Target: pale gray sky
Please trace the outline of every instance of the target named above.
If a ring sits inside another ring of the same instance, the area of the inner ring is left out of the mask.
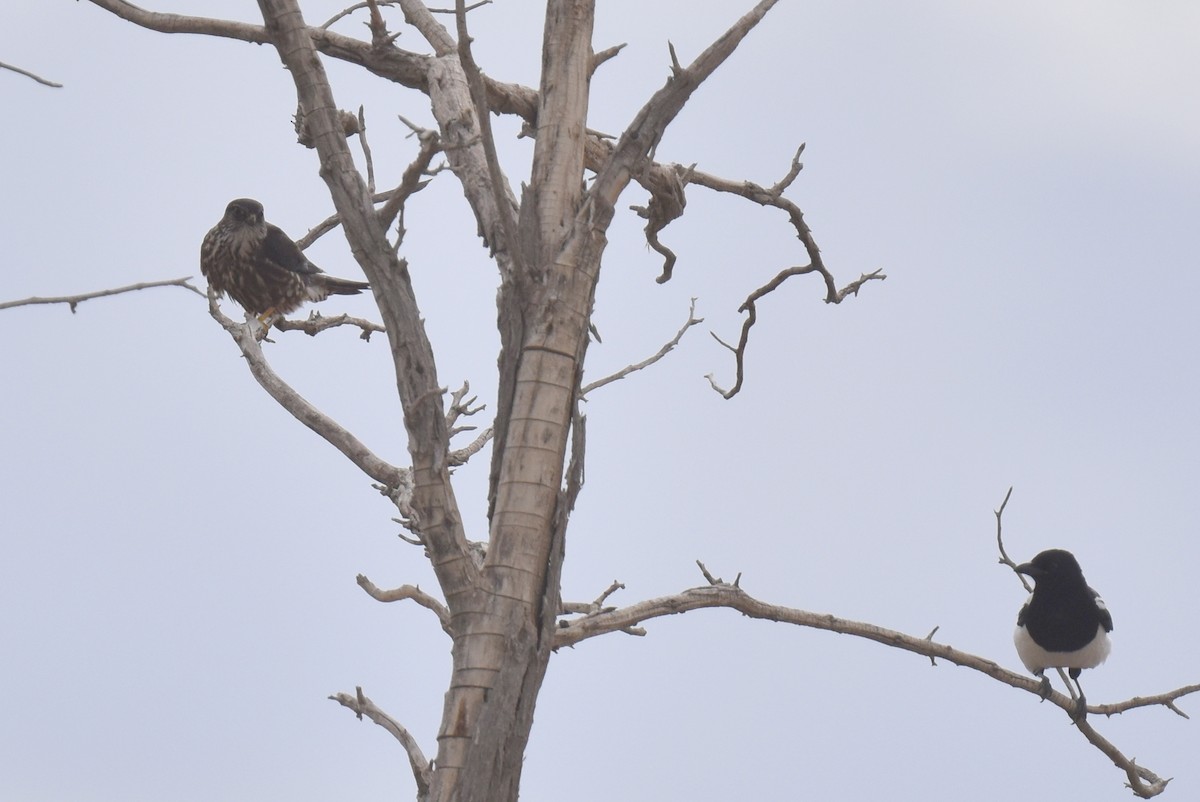
[[[588,351],[591,379],[651,354],[683,323],[692,296],[706,321],[660,366],[595,393],[588,402],[588,479],[569,533],[565,596],[588,601],[618,578],[624,604],[701,584],[695,558],[764,600],[926,634],[1019,670],[1010,637],[1023,589],[996,561],[993,511],[1012,484],[1005,543],[1018,560],[1052,546],[1072,549],[1116,622],[1110,662],[1082,678],[1091,702],[1111,702],[1199,682],[1196,477],[1199,473],[1195,225],[1200,209],[1200,12],[1192,2],[924,2],[782,3],[685,110],[657,155],[729,177],[773,184],[803,140],[805,169],[793,187],[831,267],[843,281],[881,267],[890,277],[840,307],[826,307],[816,280],[795,279],[760,305],[741,396],[723,402],[702,376],[732,382],[732,362],[706,331],[736,338],[744,295],[804,256],[781,215],[691,189],[687,215],[662,234],[681,259],[666,286],[631,214],[614,224],[595,317],[605,340]],[[412,798],[405,756],[387,734],[324,698],[357,685],[408,726],[432,755],[449,662],[446,637],[422,609],[371,602],[353,582],[361,571],[383,586],[434,582],[420,552],[397,540],[390,507],[342,457],[281,411],[252,381],[236,349],[194,295],[170,288],[64,307],[0,311],[3,446],[0,450],[0,633],[0,800],[204,800]],[[523,800],[1127,800],[1123,775],[1073,731],[1061,711],[975,673],[844,637],[704,611],[648,623],[646,639],[611,634],[553,658],[524,768]],[[233,196],[260,198],[270,219],[297,237],[332,211],[312,152],[293,143],[294,89],[271,47],[146,32],[83,3],[14,2],[4,6],[0,58],[66,84],[58,91],[0,71],[8,114],[1,130],[0,301],[198,274],[198,242]],[[490,408],[495,388],[495,276],[458,190],[447,173],[410,203],[406,247],[445,385],[468,380]],[[669,73],[668,39],[686,62],[750,4],[601,2],[595,47],[630,44],[595,77],[591,127],[616,134]],[[316,339],[281,333],[267,354],[282,375],[386,458],[403,463],[405,446],[385,342],[333,331]],[[1174,781],[1163,799],[1200,797],[1200,726],[1159,707],[1093,723],[1129,755]],[[329,67],[341,107],[365,106],[381,185],[395,180],[416,151],[395,115],[430,123],[422,97],[335,63]],[[494,78],[537,84],[541,5],[500,1],[471,14],[478,61]],[[484,532],[486,454],[459,472],[458,495],[477,538]],[[145,0],[149,8],[256,20],[255,3]],[[355,279],[360,272],[336,233],[310,251],[328,272]],[[502,156],[513,183],[527,178],[528,141],[504,141]],[[321,309],[371,315],[369,298],[337,299]],[[328,19],[342,2],[305,2],[309,21]],[[338,29],[361,35],[361,15]]]

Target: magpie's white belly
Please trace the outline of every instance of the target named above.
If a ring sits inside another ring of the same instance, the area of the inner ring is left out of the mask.
[[[1014,634],[1014,642],[1021,661],[1030,672],[1037,674],[1048,668],[1093,668],[1103,663],[1110,653],[1111,643],[1108,635],[1102,625],[1098,625],[1096,635],[1089,644],[1078,650],[1070,652],[1058,652],[1048,651],[1037,644],[1024,627],[1018,626]]]

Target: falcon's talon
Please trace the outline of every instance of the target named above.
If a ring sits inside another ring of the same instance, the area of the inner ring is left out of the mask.
[[[332,294],[353,295],[370,288],[368,283],[338,278],[326,274],[309,260],[295,243],[279,228],[264,221],[262,204],[253,199],[239,198],[229,203],[221,220],[205,235],[201,250],[201,270],[214,292],[234,298],[251,316],[256,316],[264,326],[264,334],[270,327],[270,318],[289,314],[306,302],[323,300]]]

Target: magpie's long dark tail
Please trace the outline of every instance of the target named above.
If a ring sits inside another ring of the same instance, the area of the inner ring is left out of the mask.
[[[343,279],[325,275],[321,275],[319,279],[321,285],[327,294],[348,295],[355,295],[370,288],[369,283]]]

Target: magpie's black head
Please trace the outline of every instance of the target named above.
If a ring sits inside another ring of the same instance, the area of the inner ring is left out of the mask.
[[[1039,582],[1043,580],[1059,581],[1077,579],[1082,582],[1083,578],[1081,569],[1076,559],[1070,552],[1059,549],[1052,549],[1041,552],[1030,562],[1017,566],[1016,571],[1029,576]]]

